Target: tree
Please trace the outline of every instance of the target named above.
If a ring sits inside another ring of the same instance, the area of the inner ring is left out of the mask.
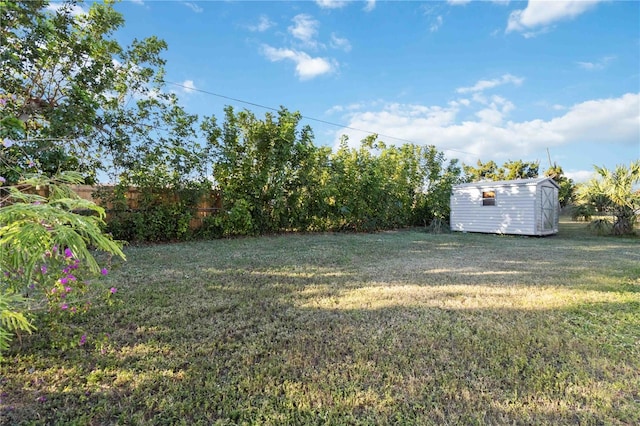
[[[102,169],[108,164],[102,157],[107,150],[116,157],[130,149],[129,129],[140,125],[132,113],[137,108],[136,101],[144,98],[165,96],[161,90],[164,62],[159,55],[167,46],[164,42],[153,37],[140,41],[134,40],[130,47],[122,48],[112,35],[124,22],[123,16],[113,9],[111,2],[93,3],[86,13],[78,13],[77,2],[68,2],[52,8],[46,0],[0,1],[0,76],[2,83],[0,90],[0,102],[4,103],[5,112],[4,119],[12,122],[17,134],[3,136],[21,140],[18,162],[33,164],[37,170],[51,174],[60,170],[78,170],[90,179],[95,178],[97,170]],[[11,180],[17,177],[6,169],[0,169],[0,174]]]
[[[559,192],[558,197],[560,206],[564,207],[573,201],[574,195],[575,185],[572,179],[565,176],[562,168],[555,163],[549,169],[545,171],[544,175],[551,178],[559,185]]]
[[[435,221],[436,225],[449,222],[450,214],[450,198],[453,185],[457,184],[462,182],[461,176],[462,172],[457,159],[453,159],[447,162],[443,153],[436,150],[434,146],[427,146],[422,148],[421,153],[421,168],[424,172],[424,179],[422,191],[418,194],[414,211],[414,222],[418,224],[429,224]]]
[[[613,235],[628,235],[634,233],[634,226],[640,213],[640,190],[636,187],[640,181],[640,160],[633,162],[628,166],[618,165],[613,171],[603,167],[594,166],[597,176],[579,189],[579,205],[597,206],[602,213],[609,214],[614,217],[614,223],[612,229]]]
[[[524,162],[521,160],[514,161],[510,160],[506,162],[499,168],[493,160],[483,164],[479,159],[476,167],[467,165],[463,165],[463,169],[465,174],[465,181],[470,182],[485,180],[497,181],[502,180],[525,179],[538,177],[539,162]]]
[[[505,171],[503,176],[505,180],[524,179],[536,178],[539,174],[539,162],[523,162],[522,160],[518,160],[512,161],[510,160],[504,163],[503,168]]]
[[[477,167],[470,166],[465,164],[463,167],[466,182],[474,182],[478,181],[487,180],[495,181],[503,179],[503,173],[494,161],[489,161],[483,164],[481,160],[477,160]]]
[[[302,116],[297,112],[290,112],[282,106],[277,114],[267,113],[262,121],[251,112],[246,110],[236,113],[232,107],[226,107],[224,125],[219,129],[215,118],[206,119],[202,127],[212,151],[214,180],[217,187],[222,192],[223,208],[229,213],[221,217],[225,233],[236,234],[268,233],[288,229],[304,229],[310,225],[309,218],[315,217],[315,212],[308,210],[313,206],[320,176],[315,167],[324,163],[318,155],[319,150],[313,146],[313,132],[309,126],[298,127]]]
[[[77,344],[84,345],[87,340],[86,335],[74,336],[71,328],[59,326],[62,317],[69,317],[88,309],[89,295],[95,295],[100,286],[89,285],[86,279],[108,273],[106,269],[100,270],[93,254],[93,249],[124,257],[121,246],[103,232],[105,212],[102,208],[77,196],[68,185],[82,182],[82,176],[76,172],[60,172],[53,178],[48,178],[39,173],[30,173],[31,166],[22,164],[13,157],[20,154],[19,142],[0,138],[0,164],[18,176],[16,184],[4,185],[7,179],[0,175],[0,293],[0,361],[3,350],[8,349],[13,333],[34,331],[37,327],[33,318],[36,311],[41,311],[42,328],[52,337],[55,344],[69,344],[64,340],[75,339]],[[12,111],[0,103],[0,121],[4,123],[3,132],[9,134],[14,130],[22,131],[22,123],[16,120],[12,121]],[[79,210],[91,213],[80,215]]]

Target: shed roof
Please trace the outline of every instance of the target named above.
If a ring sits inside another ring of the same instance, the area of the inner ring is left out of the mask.
[[[492,181],[482,181],[467,183],[459,184],[454,186],[454,188],[477,187],[487,187],[510,186],[535,185],[547,181],[551,182],[555,186],[559,188],[559,186],[552,178],[548,177],[537,177],[539,178],[519,179],[512,180]]]

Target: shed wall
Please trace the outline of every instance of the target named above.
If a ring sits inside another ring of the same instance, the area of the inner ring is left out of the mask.
[[[455,231],[526,235],[547,235],[557,233],[557,213],[555,217],[555,226],[551,229],[544,229],[544,217],[542,208],[542,187],[546,183],[538,181],[522,183],[499,183],[485,182],[474,185],[467,184],[454,187],[451,197],[451,229]],[[495,191],[495,205],[482,205],[482,191]],[[555,191],[555,203],[557,207],[557,188],[553,184],[549,184]]]

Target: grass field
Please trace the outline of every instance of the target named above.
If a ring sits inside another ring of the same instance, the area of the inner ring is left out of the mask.
[[[103,352],[78,347],[61,352],[39,349],[37,336],[22,341],[0,366],[0,424],[365,424],[546,424],[625,425],[640,424],[640,240],[585,235],[584,224],[562,223],[559,236],[536,238],[457,233],[433,235],[416,230],[367,234],[288,235],[127,248],[128,263],[116,265],[108,277],[123,303],[94,310],[86,320],[88,329],[111,334]]]

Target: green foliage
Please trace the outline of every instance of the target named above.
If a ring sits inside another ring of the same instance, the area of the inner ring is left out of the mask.
[[[501,168],[493,161],[482,163],[479,159],[476,167],[468,165],[463,165],[466,182],[474,182],[484,180],[488,180],[495,181],[534,178],[538,177],[539,162],[523,162],[522,160],[510,161],[505,162]]]
[[[48,315],[41,316],[41,321],[56,343],[63,341],[61,335],[54,333],[60,321],[56,319],[62,309],[65,315],[81,311],[73,303],[74,299],[90,300],[83,297],[89,293],[86,280],[106,272],[101,270],[93,254],[97,250],[125,258],[120,245],[102,232],[104,210],[93,203],[79,198],[67,185],[82,181],[82,175],[76,172],[64,172],[52,179],[37,175],[26,176],[18,185],[5,187],[6,195],[0,201],[0,270],[4,271],[0,278],[0,348],[6,348],[13,332],[34,330],[35,326],[30,314],[44,309]],[[81,263],[85,277],[77,272],[71,275],[71,269],[76,270]],[[78,210],[94,212],[94,215],[78,214]],[[46,195],[35,194],[39,189]]]
[[[571,207],[571,216],[574,221],[590,221],[592,217],[596,214],[596,209],[592,206],[588,204],[582,204],[580,205],[576,205]]]
[[[424,151],[422,168],[425,170],[427,177],[425,190],[418,194],[414,211],[414,217],[413,222],[417,225],[428,225],[435,220],[434,227],[440,224],[449,222],[450,214],[450,196],[453,185],[461,183],[461,170],[456,159],[452,160],[446,165],[443,153],[436,151],[435,147],[432,146]]]
[[[360,149],[349,148],[345,138],[338,152],[331,156],[329,177],[329,187],[332,191],[330,222],[334,228],[361,231],[369,231],[407,226],[416,223],[430,222],[435,216],[448,219],[449,197],[452,183],[456,181],[459,174],[455,160],[445,167],[445,157],[432,146],[419,147],[408,143],[400,147],[388,146],[377,139],[377,135],[373,135],[363,140]]]
[[[545,171],[545,176],[550,177],[558,184],[559,188],[558,197],[559,203],[561,208],[563,208],[570,204],[574,199],[575,185],[572,179],[568,178],[564,175],[563,169],[559,165],[555,164]]]
[[[408,226],[417,221],[422,224],[423,215],[448,219],[449,197],[452,184],[458,181],[460,171],[455,160],[445,166],[445,157],[432,146],[423,147],[407,144],[400,147],[388,146],[375,135],[365,138],[358,149],[350,148],[346,137],[336,152],[314,146],[312,130],[307,127],[297,130],[301,116],[281,108],[277,116],[268,113],[263,121],[246,110],[236,114],[229,106],[222,129],[214,119],[209,119],[202,127],[212,148],[214,161],[214,178],[223,200],[223,213],[212,228],[223,227],[223,235],[244,235],[296,230],[339,230],[370,231]]]
[[[595,170],[598,176],[578,189],[578,205],[597,211],[602,214],[612,216],[614,220],[610,231],[615,235],[630,235],[635,233],[634,228],[640,213],[640,191],[635,187],[640,181],[640,161],[634,161],[629,166],[619,165],[613,170],[595,166]]]
[[[211,160],[210,147],[199,143],[195,126],[198,120],[196,115],[189,114],[180,106],[174,94],[139,101],[135,117],[147,125],[134,127],[128,136],[132,149],[112,157],[118,183],[114,191],[98,191],[97,195],[105,205],[112,205],[108,229],[116,238],[132,241],[160,241],[185,240],[192,237],[191,221],[195,218],[199,202],[212,190],[208,178],[208,169]],[[136,207],[129,206],[126,197],[129,190],[134,188],[139,194]],[[150,133],[149,128],[163,130]]]
[[[251,206],[245,199],[238,199],[225,214],[224,213],[217,218],[220,225],[224,230],[224,235],[238,235],[240,236],[251,235],[255,233],[251,211]]]
[[[594,233],[598,235],[610,235],[613,231],[613,225],[610,219],[606,218],[600,218],[592,220],[587,227]]]
[[[427,232],[435,234],[447,233],[451,232],[449,221],[439,218],[433,218],[426,228]]]
[[[223,195],[223,215],[229,214],[220,221],[232,227],[224,232],[241,234],[266,233],[289,229],[307,229],[316,214],[310,210],[319,206],[313,200],[321,174],[317,167],[324,163],[321,154],[327,151],[312,146],[313,134],[308,125],[298,130],[301,115],[281,108],[276,115],[267,112],[264,120],[259,120],[249,111],[236,112],[228,106],[225,110],[225,121],[221,130],[218,126],[214,117],[206,120],[202,126],[211,147],[214,161],[213,176],[218,188]]]
[[[2,79],[0,94],[2,128],[11,127],[12,134],[0,134],[0,138],[22,139],[21,149],[14,153],[18,165],[33,164],[39,173],[51,176],[62,170],[74,170],[82,173],[87,183],[91,183],[99,170],[104,170],[110,163],[104,159],[119,158],[130,150],[131,135],[146,123],[139,120],[137,99],[166,97],[160,90],[164,62],[158,55],[167,47],[164,42],[153,37],[141,41],[135,40],[130,47],[122,47],[115,39],[114,33],[125,23],[122,15],[115,10],[112,2],[93,2],[83,14],[74,14],[75,1],[59,4],[55,11],[47,8],[48,1],[30,0],[26,1],[3,1],[0,10],[0,55],[0,75]],[[0,165],[0,173],[13,185],[20,177],[20,173],[13,173],[6,163]]]
[[[0,289],[0,362],[3,358],[2,353],[9,349],[9,344],[12,339],[14,333],[24,332],[29,333],[34,331],[35,327],[29,319],[26,313],[26,303],[25,299],[22,295],[18,294],[12,289],[2,285]],[[3,281],[0,278],[0,283]]]
[[[137,208],[129,208],[127,197],[130,187],[121,182],[112,190],[99,190],[96,194],[104,204],[111,205],[110,214],[106,229],[114,238],[131,242],[153,242],[186,240],[192,237],[191,221],[195,218],[199,202],[210,189],[207,183],[201,185],[193,184],[189,186],[180,188],[173,187],[143,186],[135,187],[140,195],[136,200]]]

